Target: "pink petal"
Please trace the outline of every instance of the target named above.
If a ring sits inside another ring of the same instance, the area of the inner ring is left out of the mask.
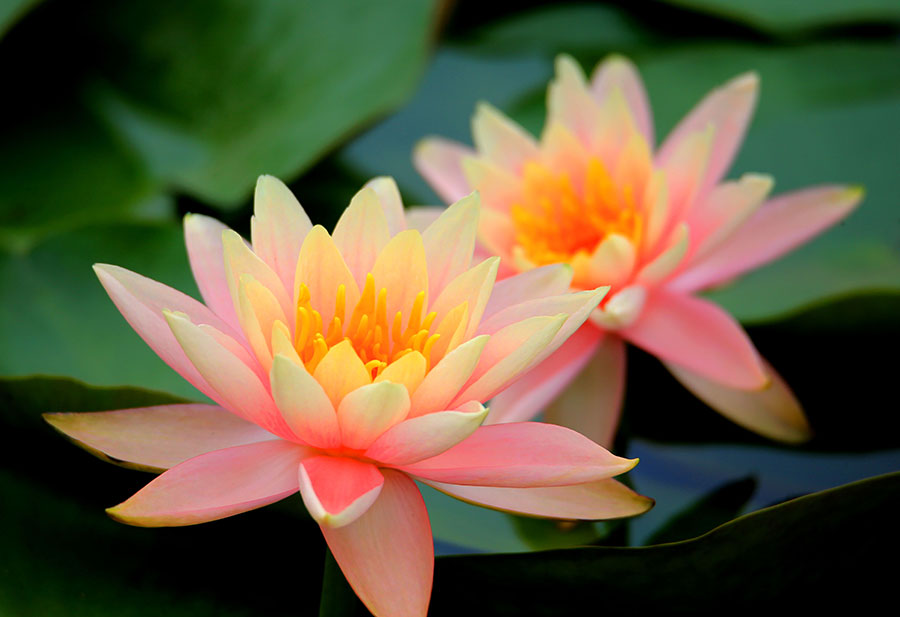
[[[565,486],[601,480],[629,471],[638,461],[617,457],[585,437],[567,428],[547,424],[528,422],[482,426],[464,441],[443,453],[417,463],[399,468],[422,479],[455,484],[507,487]]]
[[[489,104],[483,102],[478,104],[472,123],[473,138],[477,151],[488,160],[506,170],[516,173],[526,161],[539,158],[539,150],[535,139],[517,124]]]
[[[626,363],[625,345],[620,337],[608,333],[594,351],[593,356],[571,383],[545,410],[544,421],[573,429],[606,448],[611,448],[618,428],[624,391]]]
[[[218,450],[197,456],[170,469],[152,481],[132,497],[107,511],[115,520],[132,525],[150,527],[191,525],[215,520],[257,508],[280,500],[298,491],[297,468],[303,457],[307,455],[307,449],[296,444],[276,439]]]
[[[749,390],[762,388],[768,382],[761,360],[752,343],[738,323],[725,311],[711,302],[658,287],[649,295],[638,321],[620,333],[622,337],[665,361],[677,364],[727,386]]]
[[[572,276],[572,271],[569,265],[560,263],[541,267],[497,281],[494,286],[482,319],[486,320],[505,308],[536,298],[559,295],[568,292]]]
[[[355,450],[365,450],[383,433],[406,417],[410,408],[409,396],[405,386],[385,381],[362,386],[348,393],[341,402],[337,412],[343,446]]]
[[[637,70],[629,60],[621,56],[612,55],[599,64],[592,75],[590,87],[594,99],[599,103],[607,99],[616,88],[620,89],[623,94],[636,125],[648,144],[652,146],[654,142],[654,134],[652,116],[648,99],[641,79]]]
[[[240,281],[242,276],[250,275],[271,292],[277,300],[284,314],[290,316],[291,321],[289,325],[293,324],[294,307],[282,280],[276,272],[252,250],[248,246],[240,235],[230,229],[223,233],[222,238],[226,277],[234,304],[236,312],[240,314],[239,297]]]
[[[227,282],[223,256],[222,233],[228,229],[225,225],[210,217],[194,214],[187,214],[184,219],[184,232],[187,251],[193,275],[205,304],[217,315],[237,332],[241,331]]]
[[[513,172],[482,156],[483,157],[467,157],[462,160],[463,171],[469,186],[478,191],[483,207],[504,213],[508,213],[512,204],[521,199],[522,186],[519,176]]]
[[[770,383],[760,391],[747,391],[728,388],[675,365],[665,364],[677,379],[699,398],[731,420],[748,429],[769,438],[788,443],[803,443],[811,438],[811,430],[800,404],[782,378],[766,362],[765,367]]]
[[[846,217],[862,199],[863,191],[859,187],[823,186],[784,194],[763,204],[750,219],[721,244],[700,261],[692,265],[672,283],[674,288],[685,291],[704,289],[724,282],[780,257]]]
[[[163,310],[174,310],[188,314],[195,323],[208,324],[223,332],[234,333],[232,329],[206,307],[195,300],[167,286],[117,266],[96,263],[94,269],[101,283],[121,313],[136,332],[154,351],[165,362],[195,387],[216,402],[225,406],[222,398],[200,374],[185,354],[166,322]]]
[[[437,137],[433,137],[421,141],[415,148],[413,156],[413,163],[418,171],[446,203],[452,203],[470,193],[472,189],[469,184],[463,172],[462,165],[462,158],[469,156],[475,156],[475,151],[468,147],[452,141]]]
[[[202,404],[176,404],[102,412],[78,413],[44,413],[45,420],[58,430],[92,453],[106,460],[129,467],[151,471],[163,471],[201,454],[230,447],[275,439],[272,434],[218,406]]]
[[[465,339],[472,338],[477,328],[492,292],[497,273],[499,259],[494,257],[479,264],[457,276],[442,290],[440,294],[429,306],[428,310],[438,313],[435,322],[439,324],[444,317],[463,303],[468,303],[468,323],[465,329]]]
[[[320,455],[307,457],[299,465],[299,489],[305,505],[313,518],[324,527],[338,528],[352,523],[365,513],[376,500],[381,492],[384,482],[384,477],[375,465],[351,458]]]
[[[430,525],[424,502],[414,482],[401,473],[384,469],[385,482],[380,496],[365,514],[351,524],[338,529],[322,526],[322,531],[329,547],[352,588],[373,614],[397,617],[426,617],[433,579],[434,551]]]
[[[425,483],[451,496],[473,504],[503,511],[540,517],[587,520],[610,519],[629,517],[644,513],[654,505],[654,500],[638,494],[613,478],[595,482],[565,486],[522,488],[506,488],[456,485],[429,481]]]
[[[302,242],[312,227],[310,219],[293,194],[281,181],[272,176],[262,175],[257,182],[254,199],[254,215],[251,220],[251,235],[254,252],[277,273],[287,291],[293,289],[297,259]]]
[[[469,268],[474,250],[476,232],[478,228],[480,201],[477,194],[472,194],[459,200],[444,211],[422,234],[428,268],[429,296],[434,299],[453,280]]]
[[[293,433],[289,430],[266,388],[257,375],[238,358],[212,336],[189,320],[185,315],[166,311],[165,315],[172,332],[187,356],[213,390],[224,403],[223,407],[283,438],[293,438]]]
[[[471,435],[482,423],[487,413],[487,409],[475,400],[457,410],[440,411],[405,420],[395,425],[381,435],[366,451],[366,457],[392,465],[405,465],[438,455]]]
[[[340,446],[340,431],[336,411],[321,385],[308,373],[304,367],[283,356],[275,355],[271,375],[271,388],[273,397],[287,424],[300,439],[312,446],[320,448],[335,448]]]
[[[735,78],[710,93],[682,120],[661,145],[657,159],[658,165],[665,167],[684,140],[694,133],[705,131],[709,125],[714,126],[714,137],[708,164],[704,177],[703,185],[708,188],[720,180],[728,169],[742,141],[756,104],[759,80],[755,73],[746,73]]]
[[[667,224],[662,226],[659,237],[664,239],[680,221],[690,214],[699,196],[704,195],[704,184],[708,169],[710,153],[714,143],[715,131],[711,124],[706,130],[687,135],[679,142],[677,147],[660,167],[665,174],[666,192],[668,199],[668,217]],[[656,247],[650,247],[651,254],[655,253]]]
[[[547,98],[548,112],[548,125],[559,123],[566,127],[586,146],[591,146],[600,115],[600,108],[587,90],[584,74],[580,66],[569,56],[561,55],[556,58],[555,65],[556,75],[549,85]]]
[[[580,372],[591,358],[600,342],[601,332],[590,324],[581,328],[564,343],[555,352],[508,388],[495,397],[490,403],[490,413],[486,423],[491,424],[526,421],[533,418],[561,393],[565,396],[565,389]]]
[[[373,189],[377,195],[380,202],[387,221],[390,236],[393,236],[407,228],[403,206],[399,190],[393,178],[386,176],[383,176],[374,178],[366,183],[365,187]]]

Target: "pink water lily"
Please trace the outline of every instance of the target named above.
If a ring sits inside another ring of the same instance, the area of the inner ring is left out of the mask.
[[[719,306],[696,295],[773,260],[844,218],[862,198],[860,188],[821,186],[766,199],[774,182],[767,176],[749,173],[736,180],[723,181],[745,132],[757,98],[758,76],[743,74],[710,93],[684,118],[654,153],[653,123],[642,82],[631,62],[615,56],[599,64],[589,82],[571,57],[558,57],[555,78],[549,86],[547,120],[539,142],[487,103],[479,106],[472,122],[475,149],[440,138],[425,139],[416,149],[413,161],[442,198],[452,201],[477,188],[485,204],[479,230],[481,248],[502,258],[501,275],[532,271],[550,263],[568,263],[573,269],[575,290],[611,285],[611,291],[580,331],[530,375],[492,401],[488,424],[528,419],[544,409],[547,420],[577,429],[600,443],[610,444],[618,423],[625,375],[625,341],[656,355],[687,388],[730,419],[765,436],[791,443],[808,439],[810,430],[799,403],[776,372],[762,359],[739,324]],[[436,210],[423,210],[418,217],[435,216]],[[556,291],[566,289],[561,279]]]
[[[100,281],[128,322],[162,359],[215,403],[170,405],[107,412],[46,415],[52,425],[88,449],[129,466],[164,472],[128,500],[108,510],[116,520],[139,526],[187,525],[215,520],[266,505],[298,492],[354,590],[375,615],[421,616],[426,614],[431,589],[434,551],[428,515],[414,479],[469,502],[531,515],[572,519],[616,518],[644,512],[653,503],[610,478],[631,468],[637,461],[617,457],[574,431],[559,426],[525,423],[481,427],[487,401],[558,348],[597,306],[605,289],[568,293],[568,269],[554,266],[495,284],[498,258],[472,263],[479,208],[477,195],[461,199],[421,232],[409,229],[395,184],[387,177],[374,180],[356,195],[331,234],[312,223],[290,191],[276,179],[263,176],[257,185],[251,244],[210,217],[189,215],[184,224],[190,263],[205,305],[164,285],[113,265],[96,265]]]

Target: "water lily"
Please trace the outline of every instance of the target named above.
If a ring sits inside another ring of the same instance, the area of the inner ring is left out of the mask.
[[[655,152],[652,119],[642,81],[630,61],[614,56],[598,66],[589,82],[572,58],[560,56],[548,94],[548,117],[539,141],[488,104],[479,105],[472,122],[475,149],[440,138],[425,139],[414,152],[415,165],[442,198],[452,201],[477,188],[485,204],[478,235],[483,250],[502,257],[501,275],[532,271],[550,263],[568,263],[573,269],[572,287],[581,290],[609,284],[610,292],[580,331],[530,375],[492,401],[488,423],[528,419],[544,409],[547,420],[574,428],[603,444],[610,444],[619,419],[625,374],[625,341],[657,356],[685,386],[725,416],[765,436],[789,442],[803,441],[811,435],[801,407],[783,380],[760,356],[739,324],[721,307],[696,295],[775,259],[844,218],[860,200],[862,190],[841,186],[821,186],[766,199],[774,183],[769,176],[748,173],[736,180],[722,180],[742,140],[756,102],[759,78],[749,72],[712,91],[683,119]],[[417,217],[434,216],[434,210],[423,210]]]
[[[51,424],[87,449],[128,466],[164,472],[136,494],[108,511],[118,521],[141,526],[178,526],[212,521],[266,505],[298,492],[355,592],[376,615],[424,616],[431,591],[434,549],[427,511],[414,479],[469,502],[531,515],[575,519],[615,518],[644,512],[652,503],[611,478],[637,463],[614,455],[570,429],[533,422],[480,427],[488,411],[481,405],[553,352],[595,309],[605,289],[568,293],[569,269],[553,265],[496,283],[497,257],[472,264],[479,207],[477,195],[462,198],[422,231],[410,230],[393,180],[377,178],[356,195],[331,234],[312,223],[290,191],[276,179],[264,176],[257,185],[251,244],[212,218],[190,214],[185,221],[186,248],[204,304],[160,283],[113,265],[94,266],[100,281],[128,322],[162,359],[215,403],[170,405],[108,412],[46,415]]]

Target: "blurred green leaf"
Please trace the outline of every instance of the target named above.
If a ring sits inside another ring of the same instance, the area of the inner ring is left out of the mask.
[[[887,22],[900,24],[900,6],[895,0],[817,0],[813,1],[755,0],[665,0],[672,4],[745,23],[764,31],[783,34],[837,25]]]
[[[674,516],[648,539],[647,545],[662,544],[687,540],[701,535],[734,519],[747,505],[756,489],[757,483],[752,476],[720,486],[684,510]]]
[[[4,299],[0,309],[0,375],[26,375],[35,373],[65,375],[104,385],[134,384],[176,393],[196,399],[203,397],[160,360],[123,319],[90,268],[96,262],[121,265],[194,296],[198,295],[190,274],[181,231],[175,225],[123,225],[93,227],[52,237],[24,255],[0,255],[0,294]]]
[[[267,172],[289,180],[356,127],[403,101],[413,88],[423,67],[434,3],[411,0],[394,0],[375,4],[350,2],[258,3],[207,1],[187,4],[173,0],[161,3],[114,3],[97,6],[88,23],[110,57],[99,72],[104,82],[93,93],[97,110],[150,167],[191,195],[227,207],[245,199],[259,174]]]
[[[0,37],[14,25],[21,17],[35,6],[41,2],[41,0],[0,0]]]
[[[894,473],[806,496],[741,517],[701,537],[672,544],[642,548],[591,547],[516,555],[491,555],[448,557],[437,560],[431,615],[457,615],[472,611],[495,615],[560,615],[595,605],[604,612],[620,608],[645,611],[721,611],[723,607],[760,608],[797,603],[806,608],[824,606],[840,600],[857,602],[893,601],[893,568],[873,566],[881,558],[890,560],[900,547],[900,537],[895,531],[895,513],[900,504],[900,473]],[[478,594],[461,594],[458,590],[478,580]]]

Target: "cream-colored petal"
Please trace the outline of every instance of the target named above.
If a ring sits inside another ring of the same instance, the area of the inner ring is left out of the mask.
[[[371,383],[371,376],[349,341],[345,339],[330,349],[315,368],[313,375],[326,392],[334,407],[338,408],[341,401],[348,393],[358,388]]]
[[[384,381],[404,385],[407,389],[411,397],[425,377],[427,370],[427,362],[424,356],[419,351],[411,351],[387,366],[372,382],[377,383]]]
[[[284,356],[276,355],[272,364],[271,379],[272,395],[286,423],[299,438],[309,445],[320,448],[335,448],[340,446],[341,436],[336,411],[322,386],[307,372],[305,368]]]
[[[272,361],[272,351],[270,346],[272,329],[276,320],[286,324],[287,320],[278,301],[270,291],[249,274],[245,274],[240,277],[239,298],[239,317],[244,331],[256,355],[265,372],[270,369]]]
[[[374,178],[366,183],[365,187],[372,188],[377,195],[383,209],[388,226],[390,236],[395,235],[401,231],[407,229],[403,206],[399,190],[393,178],[386,176],[382,176]]]
[[[429,310],[437,313],[436,323],[440,321],[451,311],[463,303],[467,301],[469,315],[465,338],[470,338],[477,329],[491,294],[499,265],[499,258],[493,257],[464,272],[451,281],[433,303],[429,306]]]
[[[627,58],[614,54],[607,58],[597,66],[591,78],[591,92],[597,102],[606,100],[611,92],[616,89],[621,90],[637,126],[647,143],[652,146],[654,142],[653,122],[650,105],[640,76],[636,68]]]
[[[611,297],[602,308],[596,309],[590,316],[591,321],[601,329],[616,330],[628,327],[639,317],[646,301],[647,295],[647,289],[640,285],[633,285],[623,289]]]
[[[372,269],[377,257],[390,239],[389,228],[382,204],[375,190],[370,187],[365,187],[355,195],[337,223],[332,236],[334,243],[361,289],[364,285],[366,276]]]
[[[619,234],[612,233],[608,235],[600,242],[590,259],[589,267],[590,277],[589,286],[603,285],[617,287],[624,283],[631,277],[637,257],[636,249],[631,240]]]
[[[443,214],[422,233],[426,259],[428,267],[429,297],[436,298],[439,294],[450,282],[469,268],[475,245],[475,239],[479,221],[480,199],[477,193],[473,193],[451,205]]]
[[[254,215],[251,221],[251,236],[254,252],[276,272],[281,279],[286,290],[292,290],[298,253],[303,240],[312,227],[311,221],[291,191],[279,180],[273,176],[261,175],[257,181],[254,199]]]
[[[347,448],[358,450],[366,449],[384,432],[407,417],[410,409],[410,399],[406,387],[400,384],[383,381],[360,387],[348,393],[342,400],[337,412],[341,431],[342,445]]]
[[[637,283],[649,286],[659,284],[672,274],[679,266],[687,253],[689,245],[689,230],[687,224],[681,223],[673,230],[667,248],[642,268],[637,277]]]
[[[410,417],[415,417],[447,408],[474,371],[482,352],[490,337],[486,335],[481,335],[463,343],[450,352],[428,372],[420,385],[412,395]]]

